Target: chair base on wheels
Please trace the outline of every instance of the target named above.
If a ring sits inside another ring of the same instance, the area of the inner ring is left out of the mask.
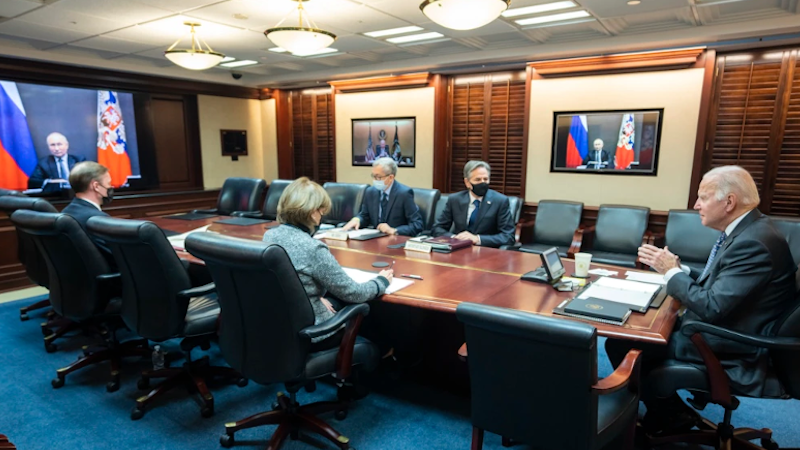
[[[151,350],[148,345],[148,341],[143,339],[127,341],[122,343],[117,343],[114,337],[102,344],[95,347],[86,346],[83,350],[83,355],[79,357],[77,361],[63,368],[57,369],[57,377],[51,381],[51,385],[56,389],[61,388],[65,383],[65,377],[69,374],[85,367],[105,361],[110,361],[111,365],[110,375],[111,377],[106,386],[107,392],[113,392],[119,389],[120,383],[120,363],[122,358],[129,357],[147,357],[151,355]]]
[[[45,308],[49,308],[51,305],[49,298],[37,302],[25,307],[20,308],[20,320],[25,321],[29,320],[28,312],[32,311]]]
[[[82,328],[78,323],[56,315],[51,319],[41,325],[42,332],[44,336],[44,342],[45,350],[49,353],[54,353],[57,349],[57,345],[53,342],[57,339],[63,336],[68,332]]]
[[[351,449],[349,444],[350,440],[341,434],[328,424],[316,417],[319,414],[335,411],[337,419],[342,420],[347,416],[347,402],[319,402],[307,405],[299,405],[295,400],[295,393],[291,391],[288,397],[282,393],[278,393],[277,403],[271,411],[263,412],[239,421],[226,424],[226,434],[221,437],[220,442],[223,447],[231,447],[234,443],[234,433],[238,431],[264,425],[278,425],[267,446],[267,450],[275,450],[279,449],[288,436],[295,440],[300,430],[310,431],[326,438],[340,449],[345,450]]]
[[[147,389],[151,378],[166,378],[147,394],[138,398],[135,406],[131,412],[131,420],[137,420],[143,417],[146,409],[153,401],[167,392],[179,386],[184,386],[191,392],[198,392],[202,403],[201,416],[205,418],[213,416],[214,410],[214,399],[206,384],[206,380],[216,377],[228,379],[240,387],[248,385],[248,380],[244,378],[236,371],[228,367],[210,366],[207,356],[195,361],[190,359],[179,368],[167,368],[156,370],[144,371],[137,385],[139,389]]]

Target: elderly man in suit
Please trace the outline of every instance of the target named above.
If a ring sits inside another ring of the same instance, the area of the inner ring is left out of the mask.
[[[67,182],[71,171],[77,163],[85,161],[85,157],[79,155],[77,156],[68,154],[69,147],[69,143],[66,137],[62,133],[54,132],[47,136],[47,142],[50,155],[40,159],[37,166],[28,181],[28,189],[42,188],[46,192],[56,191],[67,186]]]
[[[467,190],[449,196],[445,208],[437,219],[432,232],[435,236],[450,235],[458,239],[470,240],[476,245],[491,247],[497,247],[513,244],[515,240],[514,234],[515,228],[508,197],[496,191],[489,189],[490,173],[490,167],[488,163],[481,161],[469,161],[464,168],[464,182]]]
[[[749,173],[739,166],[721,166],[706,173],[699,187],[695,207],[699,212],[703,225],[721,232],[710,254],[704,270],[695,280],[681,264],[679,258],[668,250],[646,245],[639,249],[640,260],[665,275],[667,293],[680,301],[683,306],[682,317],[671,336],[669,346],[646,347],[643,373],[667,360],[680,360],[703,368],[703,361],[693,343],[679,331],[682,323],[689,321],[702,321],[747,334],[771,335],[775,324],[795,303],[795,265],[785,238],[774,227],[768,217],[760,213],[757,207],[760,201],[756,185]],[[766,351],[710,336],[704,336],[710,347],[720,359],[732,384],[741,392],[757,396],[762,394],[769,362]],[[652,433],[678,430],[691,424],[690,415],[677,394],[665,399],[654,398],[644,399],[648,409],[644,422],[645,428]],[[606,347],[610,359],[615,366],[622,361],[625,344],[609,340]]]
[[[416,236],[423,228],[423,219],[415,202],[412,189],[396,181],[397,165],[393,159],[385,157],[373,161],[372,172],[373,186],[367,189],[360,213],[345,225],[344,230],[372,227],[390,235]]]
[[[599,169],[608,167],[610,157],[608,151],[604,150],[604,144],[603,140],[598,138],[593,141],[593,150],[588,152],[582,163],[588,169]]]

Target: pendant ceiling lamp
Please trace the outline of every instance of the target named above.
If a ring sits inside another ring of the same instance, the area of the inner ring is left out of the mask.
[[[511,0],[425,0],[420,6],[421,11],[434,22],[445,27],[456,30],[469,30],[481,27],[493,21],[508,8]]]
[[[274,27],[266,30],[264,33],[275,45],[293,53],[306,54],[314,52],[330,46],[336,40],[336,35],[332,33],[318,28],[310,18],[303,6],[303,0],[292,0],[298,2],[297,10],[292,12],[283,19]],[[296,13],[298,17],[297,26],[282,26],[283,22]]]
[[[226,56],[221,53],[213,51],[208,44],[196,37],[195,27],[200,26],[200,23],[186,22],[183,24],[190,27],[191,45],[191,49],[180,49],[175,47],[183,40],[183,36],[165,51],[165,56],[176,65],[192,70],[205,70],[215,66]]]

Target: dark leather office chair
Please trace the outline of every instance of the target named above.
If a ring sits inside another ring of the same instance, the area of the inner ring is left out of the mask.
[[[698,211],[692,210],[670,210],[668,214],[668,220],[662,243],[660,237],[656,238],[656,243],[659,247],[668,246],[670,251],[681,258],[681,263],[689,267],[696,279],[703,271],[712,248],[719,236],[720,232],[702,225]]]
[[[430,227],[426,227],[420,234],[421,235],[432,236],[432,228],[438,218],[444,210],[450,194],[440,194],[439,198],[435,205],[435,209],[432,221]],[[452,232],[452,225],[451,230]]]
[[[368,186],[360,184],[346,183],[326,182],[323,187],[331,198],[331,210],[322,218],[321,223],[325,224],[338,225],[348,221],[360,212],[361,206],[365,192]]]
[[[212,209],[202,210],[192,210],[196,213],[202,213],[222,215],[230,215],[235,211],[257,211],[266,187],[266,183],[263,179],[259,179],[238,177],[232,177],[226,179],[220,191],[217,202],[217,207]]]
[[[436,219],[435,215],[437,206],[441,195],[438,189],[413,188],[415,202],[419,209],[423,220],[423,230],[431,230]]]
[[[796,218],[772,216],[770,218],[775,226],[785,237],[788,243],[795,263],[800,265],[800,219]]]
[[[773,336],[751,335],[700,322],[685,323],[681,330],[685,335],[690,336],[704,361],[705,370],[691,364],[673,360],[651,371],[647,376],[646,395],[667,397],[679,389],[687,389],[696,394],[689,402],[697,409],[703,410],[708,402],[722,406],[725,410],[723,421],[716,425],[698,415],[695,422],[699,430],[659,437],[648,436],[648,445],[655,446],[668,443],[685,442],[712,446],[718,449],[755,449],[778,450],[778,445],[772,438],[772,433],[770,429],[734,428],[731,424],[732,412],[740,405],[736,396],[743,396],[731,384],[719,360],[700,333],[740,344],[768,350],[770,361],[763,398],[800,399],[800,295],[798,295],[796,306],[776,324]],[[762,447],[758,447],[747,441],[759,439]]]
[[[637,259],[638,247],[649,242],[650,234],[647,230],[650,210],[646,207],[619,205],[601,205],[598,212],[596,224],[584,230],[583,239],[584,245],[592,255],[592,262],[609,264],[632,268],[637,268],[639,264]]]
[[[468,360],[471,389],[473,435],[472,450],[481,450],[484,430],[502,435],[504,444],[516,441],[534,446],[538,449],[600,449],[617,438],[624,438],[624,448],[632,450],[638,408],[639,350],[631,350],[615,372],[602,380],[597,379],[597,330],[588,324],[477,304],[463,302],[456,308],[457,319],[464,324],[469,353]]]
[[[111,360],[111,379],[105,388],[111,393],[119,388],[121,358],[129,356],[151,356],[146,340],[135,340],[119,343],[116,337],[116,330],[124,326],[119,316],[120,304],[120,273],[110,273],[109,265],[96,246],[76,220],[66,214],[44,213],[20,209],[11,215],[12,222],[20,229],[32,236],[48,267],[50,298],[54,310],[60,315],[81,325],[84,330],[95,332],[103,338],[102,345],[96,349],[88,348],[78,360],[66,367],[57,370],[57,376],[51,383],[55,389],[63,386],[67,375],[81,368],[107,360]]]
[[[121,316],[127,327],[138,335],[152,341],[160,342],[177,337],[183,338],[180,345],[186,356],[186,363],[180,368],[168,368],[144,371],[138,385],[139,389],[147,389],[151,378],[167,378],[147,394],[138,398],[135,406],[131,413],[131,418],[137,420],[143,416],[146,408],[156,399],[175,387],[184,386],[199,393],[202,405],[201,412],[202,417],[210,417],[214,411],[214,400],[206,385],[206,380],[216,376],[225,377],[244,386],[248,382],[231,368],[209,366],[207,357],[193,362],[191,355],[192,349],[199,346],[205,350],[216,333],[219,308],[213,283],[205,286],[193,287],[186,267],[178,257],[162,230],[152,222],[104,217],[93,217],[86,223],[89,232],[105,241],[113,254],[122,278],[122,295]]]
[[[579,252],[581,248],[583,230],[579,229],[583,210],[583,203],[578,202],[551,200],[542,200],[538,203],[533,230],[533,242],[521,245],[519,250],[525,252],[539,254],[553,247],[557,247],[560,257],[573,257],[574,253]]]
[[[276,220],[277,216],[277,209],[279,200],[283,192],[294,180],[286,180],[276,179],[271,182],[267,191],[265,199],[261,211],[235,211],[230,215],[243,217],[258,218],[268,220]]]
[[[196,232],[186,239],[187,251],[206,262],[217,287],[221,309],[219,344],[225,359],[244,376],[260,384],[284,383],[290,396],[278,395],[278,409],[254,415],[246,419],[226,424],[226,434],[221,437],[221,444],[227,448],[234,443],[234,433],[240,430],[268,424],[280,424],[269,442],[269,448],[277,449],[289,434],[296,436],[297,429],[305,429],[323,435],[341,449],[349,449],[349,440],[314,415],[337,410],[337,417],[344,418],[347,410],[347,402],[324,402],[301,406],[296,401],[296,393],[302,388],[313,389],[314,380],[333,375],[339,384],[349,377],[354,365],[369,369],[376,367],[379,358],[377,346],[357,336],[361,320],[370,311],[367,304],[348,305],[324,322],[314,326],[314,315],[308,298],[286,252],[280,246]],[[339,347],[312,353],[311,338],[328,335],[345,325],[344,336]]]
[[[17,233],[18,249],[18,258],[25,268],[27,276],[37,285],[47,288],[49,278],[46,263],[36,247],[33,238],[18,229]],[[0,210],[9,215],[20,209],[32,210],[41,212],[56,213],[57,209],[44,199],[11,194],[0,196]],[[44,308],[50,307],[50,299],[46,299],[20,309],[20,319],[24,321],[29,319],[28,312]]]

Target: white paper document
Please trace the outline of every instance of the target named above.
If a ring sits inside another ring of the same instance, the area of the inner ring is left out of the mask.
[[[168,237],[169,241],[174,248],[182,250],[185,250],[185,240],[189,234],[200,232],[206,232],[211,225],[211,224],[198,228],[182,234]]]
[[[596,281],[582,292],[577,298],[583,299],[591,297],[631,305],[635,309],[647,306],[660,286],[656,284],[612,278],[604,277]]]
[[[611,276],[616,275],[619,273],[617,271],[613,271],[600,268],[594,268],[596,269],[589,270],[588,273],[597,275],[602,276]]]
[[[362,270],[344,267],[343,269],[350,277],[350,278],[359,283],[363,283],[373,279],[378,275],[376,273]],[[385,291],[386,294],[392,294],[414,283],[412,280],[406,280],[393,277],[393,281]]]
[[[348,238],[357,238],[361,237],[376,234],[381,232],[375,229],[361,229],[359,230],[353,230],[347,231]],[[328,237],[327,233],[332,231],[337,232],[341,232],[341,229],[337,228],[338,229],[329,229],[328,232],[319,232],[312,236],[316,239],[324,239]]]
[[[627,280],[639,281],[641,282],[658,284],[662,285],[666,284],[666,282],[663,275],[656,273],[647,273],[627,271],[626,274]]]

